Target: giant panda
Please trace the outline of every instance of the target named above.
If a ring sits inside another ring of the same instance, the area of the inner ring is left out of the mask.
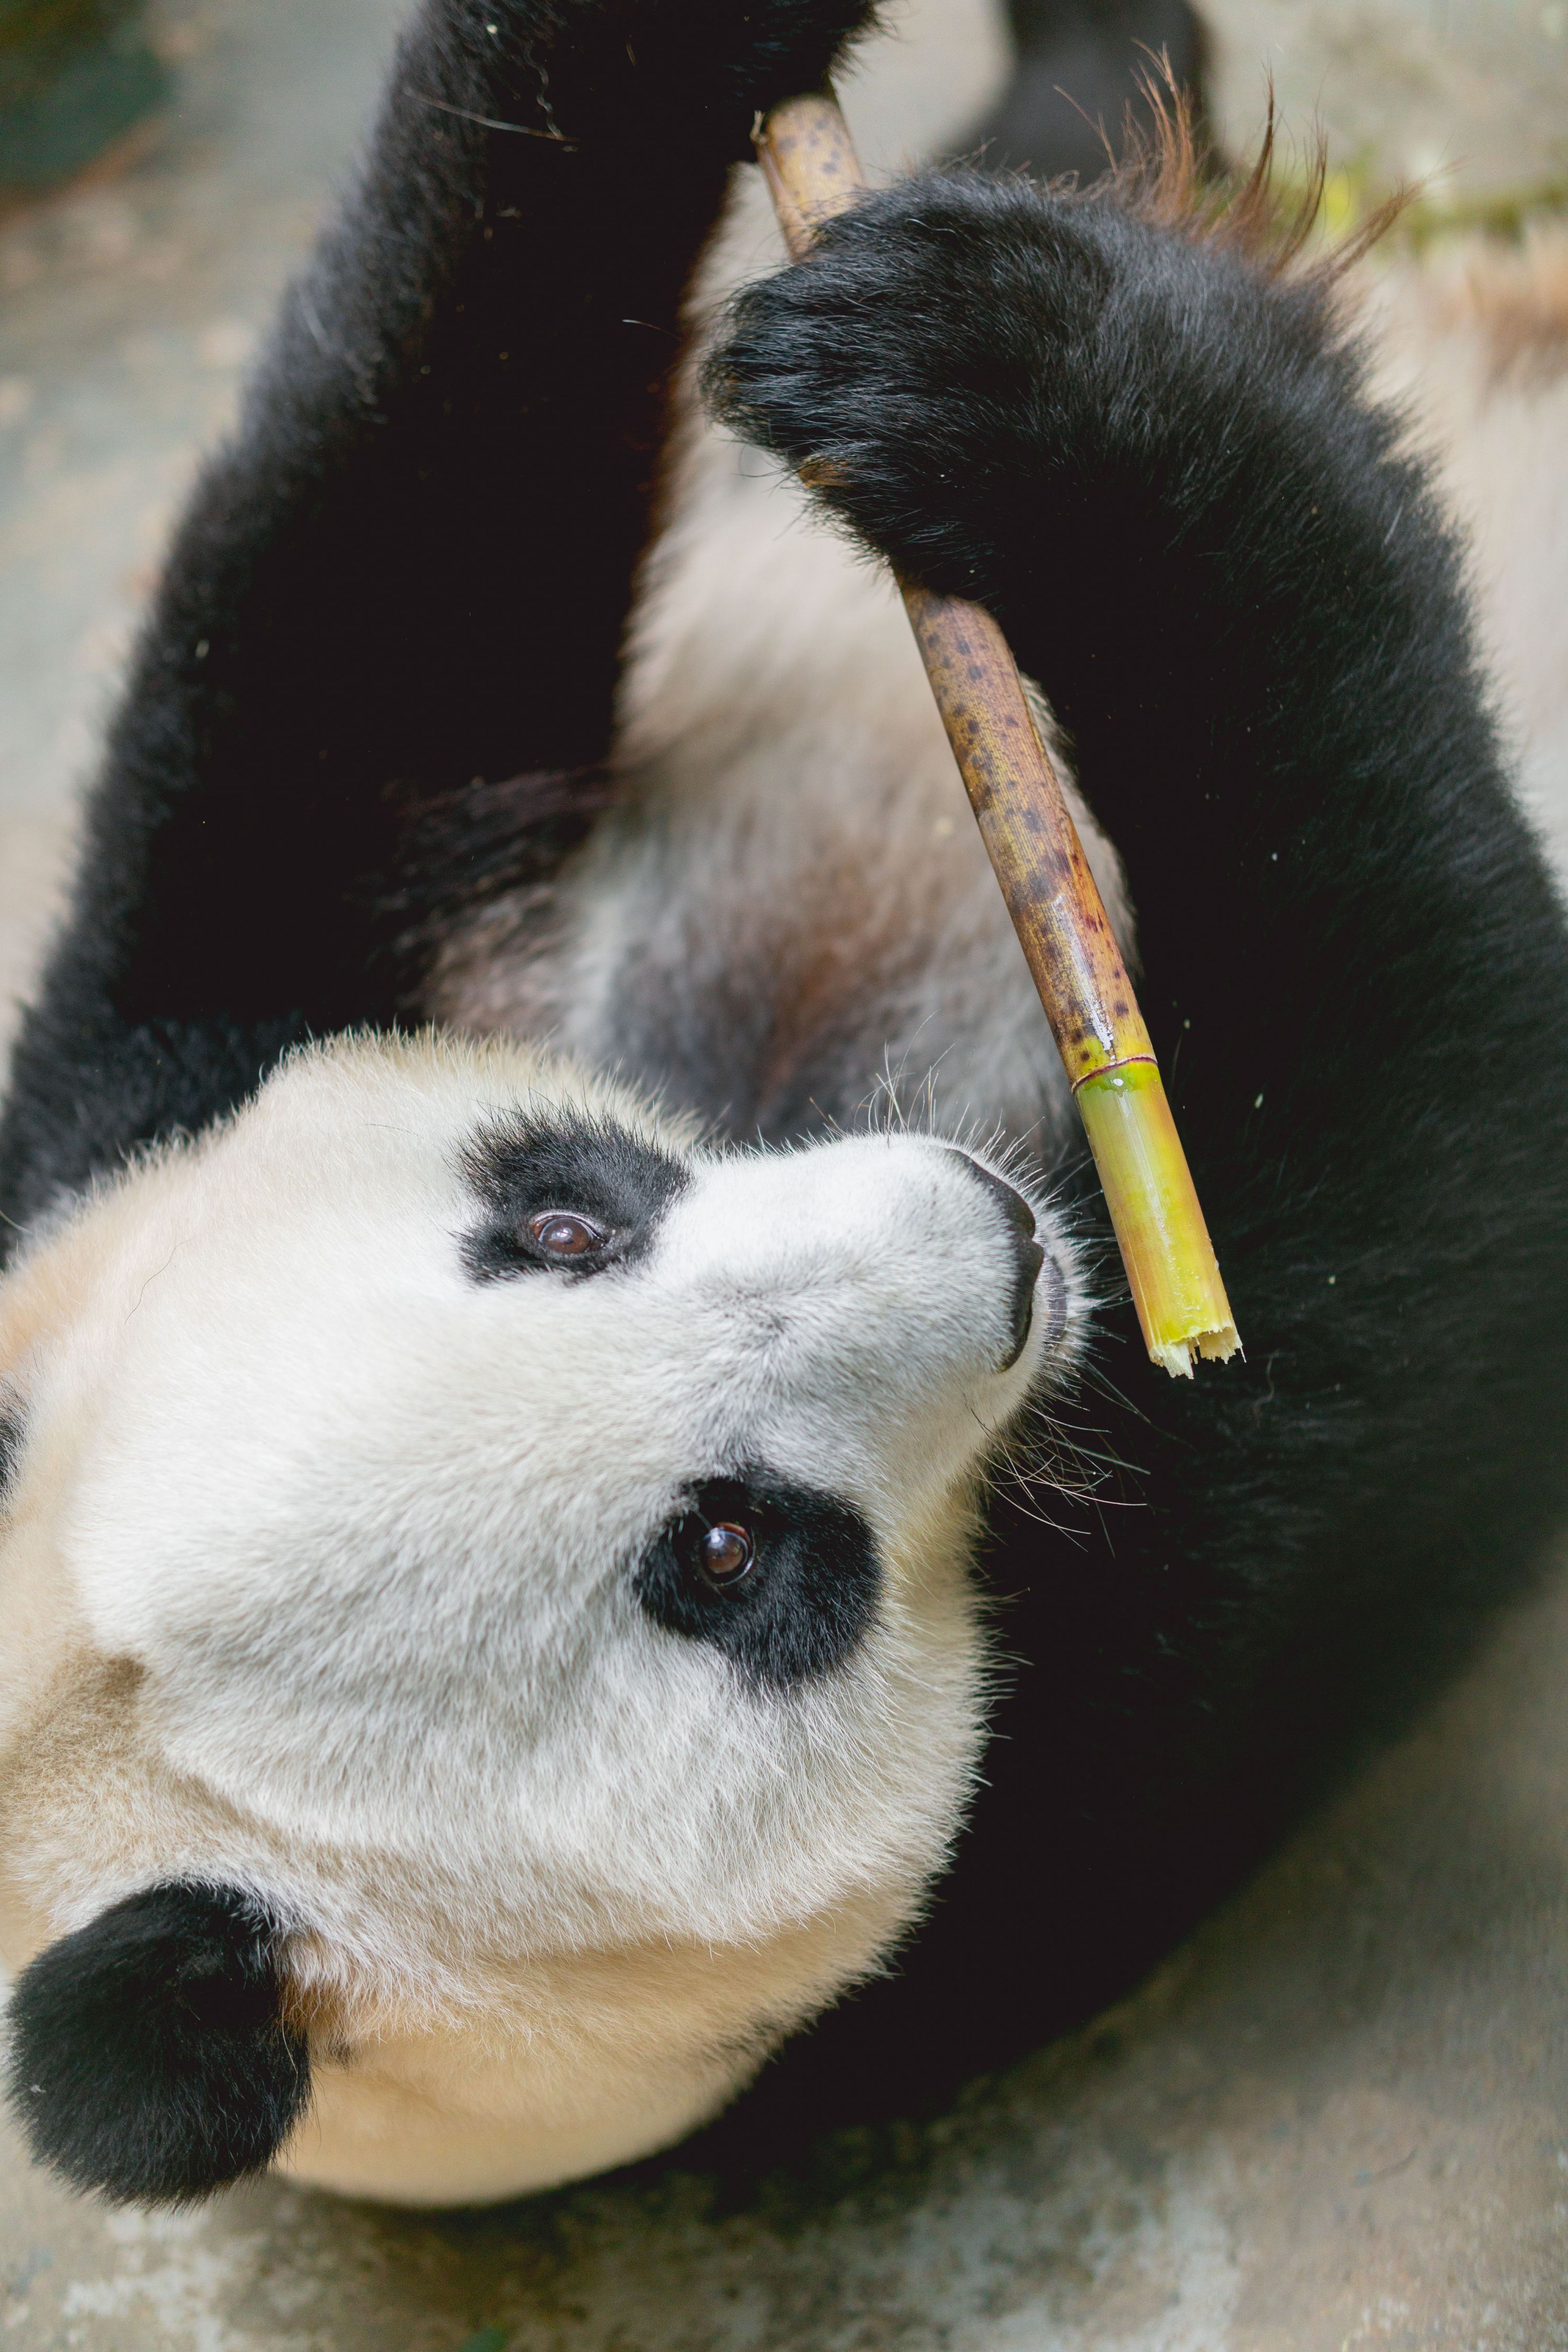
[[[1506,776],[1456,546],[1364,368],[1329,269],[1288,260],[1258,191],[1228,209],[1178,151],[1084,189],[970,170],[919,173],[858,204],[798,264],[744,288],[694,357],[688,303],[758,108],[816,81],[866,25],[854,0],[420,0],[354,194],[289,297],[233,441],[206,468],[173,545],[91,800],[73,900],[16,1044],[0,1150],[4,1462],[0,1941],[12,1968],[9,2094],[38,2156],[78,2187],[143,2202],[190,2199],[276,2163],[301,2182],[417,2205],[503,2199],[691,2145],[693,2163],[778,2162],[828,2124],[910,2115],[1124,1991],[1523,1576],[1563,1503],[1568,1342],[1568,948],[1556,897]],[[889,571],[985,602],[1005,626],[1076,774],[1091,854],[1142,989],[1248,1354],[1176,1384],[1142,1363],[1068,1097],[900,614]],[[696,379],[731,437],[698,430]]]

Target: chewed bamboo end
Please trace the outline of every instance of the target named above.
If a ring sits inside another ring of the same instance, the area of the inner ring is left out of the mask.
[[[1195,1360],[1224,1360],[1241,1350],[1239,1339],[1157,1066],[1148,1060],[1097,1071],[1079,1086],[1076,1097],[1104,1189],[1149,1355],[1173,1378],[1191,1378]]]
[[[1223,1361],[1242,1351],[1239,1338],[1233,1323],[1223,1327],[1171,1341],[1157,1340],[1145,1334],[1152,1360],[1164,1369],[1173,1378],[1192,1378],[1194,1361],[1198,1359]]]

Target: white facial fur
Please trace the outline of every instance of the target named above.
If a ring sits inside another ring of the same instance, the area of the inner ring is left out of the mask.
[[[777,2035],[866,1969],[912,1916],[956,1826],[977,1751],[984,1656],[964,1570],[980,1467],[1031,1388],[1076,1352],[1083,1292],[1068,1242],[1039,1212],[1048,1257],[1030,1340],[1008,1367],[1014,1255],[994,1199],[957,1153],[928,1138],[870,1136],[777,1155],[713,1156],[616,1089],[519,1046],[343,1042],[294,1059],[216,1137],[151,1161],[42,1243],[6,1285],[16,1332],[41,1283],[72,1305],[5,1368],[25,1400],[28,1439],[1,1573],[56,1642],[42,1634],[0,1691],[0,1731],[12,1753],[4,1861],[20,1895],[6,1930],[13,1957],[155,1879],[190,1874],[253,1885],[295,1927],[290,1976],[321,2032],[315,2114],[292,2152],[297,2169],[336,2186],[425,2200],[507,2193],[640,2153],[678,2135],[735,2087]],[[652,1622],[633,1589],[637,1562],[695,1482],[749,1464],[842,1500],[868,1523],[882,1568],[875,1620],[843,1663],[787,1688],[747,1679],[719,1649]],[[543,1269],[478,1282],[460,1248],[480,1214],[461,1156],[484,1126],[521,1106],[538,1116],[606,1116],[688,1170],[643,1255],[584,1278]]]

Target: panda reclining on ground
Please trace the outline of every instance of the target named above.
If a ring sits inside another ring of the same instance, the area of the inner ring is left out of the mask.
[[[825,505],[902,572],[986,601],[1046,694],[1104,834],[1094,853],[1125,930],[1250,1356],[1182,1386],[1143,1368],[1056,1062],[887,581],[711,443],[671,456],[685,295],[759,104],[815,81],[857,20],[848,0],[426,4],[405,43],[360,190],[294,294],[233,446],[207,470],[177,540],[94,800],[74,907],[16,1050],[0,1201],[17,1243],[0,1297],[5,1426],[3,1940],[14,1966],[11,2094],[44,2160],[117,2198],[184,2198],[279,2159],[304,2180],[415,2202],[500,2198],[666,2148],[716,2114],[790,2032],[826,2009],[701,2144],[715,2162],[782,2155],[822,2122],[910,2113],[1120,1993],[1258,1853],[1333,1758],[1516,1583],[1561,1505],[1568,1345],[1568,952],[1550,885],[1501,775],[1451,547],[1342,341],[1329,292],[1138,198],[929,173],[869,200],[731,314],[709,387],[732,425],[813,472]],[[866,1116],[888,1067],[925,1104],[918,1122]]]

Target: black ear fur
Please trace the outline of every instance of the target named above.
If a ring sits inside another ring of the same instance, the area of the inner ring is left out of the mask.
[[[163,2204],[190,2201],[267,2167],[309,2102],[310,2071],[307,2042],[281,2019],[279,1960],[282,1931],[252,1896],[237,1889],[173,1882],[134,1894],[43,1951],[22,1971],[9,2007],[8,2096],[36,2155],[78,2189],[100,2191],[116,2202]]]

